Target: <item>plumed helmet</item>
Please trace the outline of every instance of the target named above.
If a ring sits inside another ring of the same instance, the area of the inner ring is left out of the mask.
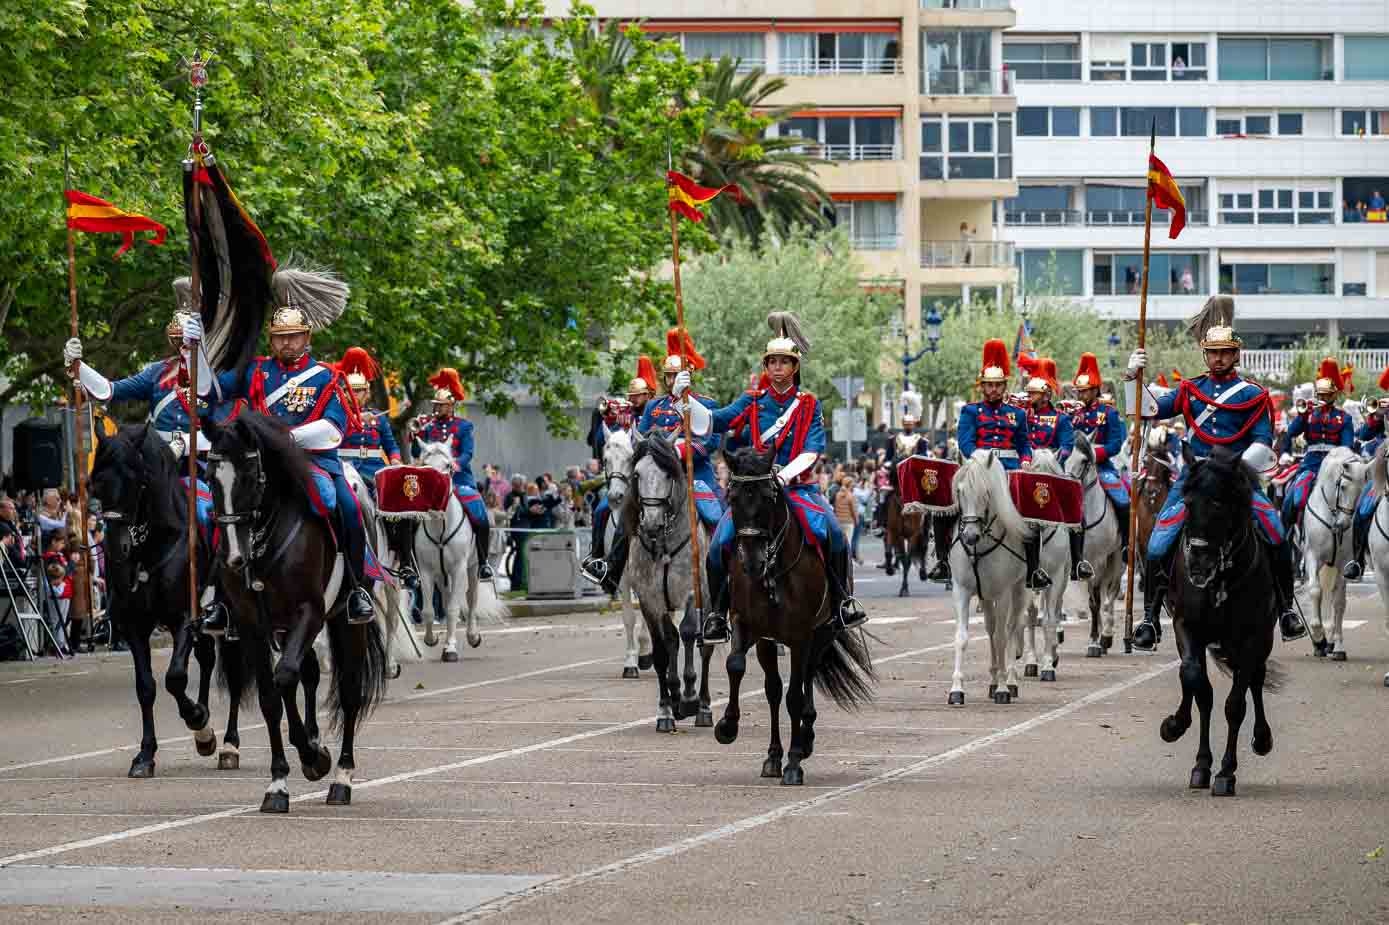
[[[1001,339],[989,339],[983,346],[981,367],[979,378],[980,383],[995,382],[1006,382],[1012,373],[1007,346]]]
[[[1045,357],[1036,359],[1031,370],[1031,377],[1025,387],[1025,392],[1046,392],[1054,394],[1060,391],[1056,376],[1056,364],[1052,358]],[[1020,358],[1019,365],[1023,365]]]
[[[1087,352],[1082,354],[1078,368],[1072,383],[1077,389],[1099,389],[1102,385],[1102,379],[1096,355],[1092,353]]]
[[[1381,374],[1378,380],[1378,386],[1383,391],[1389,393],[1389,367],[1387,367]]]
[[[270,335],[280,335],[300,333],[309,333],[311,329],[307,316],[302,310],[292,307],[277,308],[273,314],[269,328]]]
[[[379,374],[379,365],[364,348],[354,346],[347,349],[342,358],[337,365],[339,370],[344,373],[349,387],[353,389],[364,388]]]
[[[626,391],[629,396],[654,393],[656,387],[657,377],[653,362],[649,356],[642,355],[638,358],[637,371],[636,377],[630,380]]]
[[[1337,360],[1331,357],[1326,357],[1321,361],[1317,377],[1314,382],[1314,390],[1317,395],[1334,394],[1341,392],[1343,388],[1341,374],[1341,367]]]
[[[1243,343],[1236,334],[1234,328],[1234,319],[1235,307],[1233,299],[1227,295],[1217,295],[1209,298],[1200,312],[1189,321],[1188,328],[1203,350],[1240,349]]]
[[[434,403],[451,405],[456,402],[465,400],[466,393],[457,370],[453,368],[446,367],[441,369],[427,380],[429,384],[435,386],[436,390],[433,399]]]
[[[763,356],[763,364],[772,357],[777,356],[792,359],[799,364],[810,351],[810,344],[803,332],[798,318],[792,312],[771,312],[767,318],[767,323],[774,336],[768,340]]]
[[[913,424],[919,423],[924,405],[922,393],[910,390],[902,393],[901,398],[903,409],[902,419],[904,424],[909,421]]]
[[[683,369],[700,370],[705,369],[706,361],[697,351],[688,331],[681,332],[680,328],[672,328],[666,334],[667,354],[663,364],[663,371],[667,373],[679,372]]]

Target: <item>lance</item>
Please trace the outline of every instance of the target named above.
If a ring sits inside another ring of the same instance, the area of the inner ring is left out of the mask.
[[[1145,206],[1144,240],[1137,341],[1139,350],[1145,347],[1146,321],[1153,200],[1151,182],[1148,181]],[[1131,504],[1129,514],[1129,533],[1128,566],[1125,613],[1125,652],[1132,652],[1134,595],[1138,504]],[[1141,398],[1144,387],[1144,371],[1140,368],[1137,372],[1134,394],[1134,402],[1131,412],[1133,422],[1130,434],[1130,472],[1136,476],[1139,468],[1142,439]],[[1155,119],[1150,132],[1150,159],[1155,152]],[[1154,614],[1154,620],[1160,620],[1160,614]]]
[[[685,409],[682,415],[682,423],[684,439],[684,458],[686,475],[687,511],[691,538],[692,580],[696,625],[702,627],[703,613],[702,572],[701,568],[699,522],[695,501],[693,468],[694,460],[690,413],[688,403],[693,399],[687,395]],[[686,348],[687,337],[681,284],[678,218],[676,211],[668,208],[672,239],[673,281],[682,370],[691,369]]]
[[[73,465],[79,511],[79,544],[80,554],[75,580],[77,589],[74,601],[77,614],[89,620],[92,618],[90,577],[91,573],[90,542],[87,521],[88,516],[84,395],[79,379],[80,360],[74,360],[69,370],[72,382],[73,436]],[[75,252],[75,228],[68,222],[67,239],[69,300],[70,304],[70,337],[79,338],[79,330]],[[64,147],[64,191],[72,188],[68,151]]]
[[[190,257],[190,299],[192,310],[201,316],[200,241],[201,211],[201,192],[198,187],[197,171],[201,168],[207,149],[201,134],[202,90],[207,81],[207,63],[200,58],[200,52],[196,52],[189,66],[189,81],[194,91],[193,126],[188,158],[183,162],[183,171],[192,173],[192,181],[188,186],[192,198],[188,214]],[[198,572],[197,485],[198,480],[197,455],[199,425],[198,402],[198,356],[201,343],[194,341],[187,344],[188,405],[189,409],[187,499],[189,594],[189,620],[195,620],[199,611]]]

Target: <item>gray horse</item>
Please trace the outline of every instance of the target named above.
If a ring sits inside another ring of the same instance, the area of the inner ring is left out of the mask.
[[[637,596],[652,642],[652,656],[660,687],[657,731],[674,733],[676,720],[695,715],[697,727],[713,726],[709,687],[709,665],[714,647],[700,645],[698,620],[693,608],[693,576],[689,503],[683,464],[673,444],[657,433],[638,441],[634,462],[635,483],[621,510],[627,535],[632,537],[626,576]],[[699,552],[708,549],[708,531],[699,525]],[[683,691],[677,667],[682,642],[684,646]],[[694,650],[699,646],[702,670],[696,675]],[[701,573],[704,601],[708,599],[707,585]],[[678,628],[674,617],[678,611],[681,615]]]

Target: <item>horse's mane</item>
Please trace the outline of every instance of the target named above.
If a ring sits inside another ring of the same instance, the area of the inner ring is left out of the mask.
[[[229,436],[246,449],[260,449],[261,463],[267,473],[276,481],[302,488],[310,482],[312,470],[312,456],[295,443],[288,427],[275,417],[251,411],[242,411],[230,424],[220,428],[213,447],[218,450]]]
[[[953,480],[953,491],[957,499],[962,493],[989,498],[989,508],[999,520],[1007,534],[1020,535],[1025,534],[1028,528],[1012,502],[1007,471],[997,459],[989,465],[989,450],[976,450],[974,454],[961,465]]]
[[[671,480],[682,480],[685,476],[683,463],[672,442],[657,434],[652,434],[643,439],[637,448],[632,461],[633,470],[642,459],[649,457]]]
[[[1248,523],[1255,485],[1254,476],[1238,455],[1224,446],[1216,446],[1205,460],[1199,460],[1191,467],[1183,488],[1183,497],[1189,502],[1197,498],[1221,498],[1233,504],[1236,510],[1225,515],[1236,523]]]
[[[98,441],[93,467],[93,477],[110,468],[115,469],[122,481],[144,481],[152,487],[150,494],[149,527],[158,530],[183,531],[187,522],[186,492],[181,481],[178,460],[146,422],[124,426],[114,436]]]
[[[1325,480],[1325,484],[1334,485],[1341,477],[1347,466],[1360,461],[1360,457],[1350,447],[1338,446],[1326,454],[1319,471],[1318,481]]]
[[[1377,449],[1372,461],[1372,472],[1374,488],[1377,497],[1383,498],[1389,488],[1389,463],[1385,463],[1389,455],[1389,440],[1385,440]]]
[[[1054,452],[1047,448],[1033,449],[1032,470],[1057,475],[1065,474]]]

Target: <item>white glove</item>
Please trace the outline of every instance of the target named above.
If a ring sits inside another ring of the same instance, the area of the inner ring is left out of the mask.
[[[690,389],[691,383],[691,376],[689,370],[681,370],[676,374],[672,388],[672,395],[677,398],[681,397]]]
[[[83,359],[83,349],[82,344],[79,338],[73,337],[66,342],[63,351],[65,365],[70,365],[75,361]]]
[[[1139,348],[1134,350],[1130,356],[1124,379],[1129,380],[1136,379],[1139,371],[1146,367],[1147,360],[1146,349]]]
[[[200,316],[196,314],[192,314],[185,319],[182,330],[182,338],[185,346],[189,346],[200,342],[203,338],[203,329]]]

